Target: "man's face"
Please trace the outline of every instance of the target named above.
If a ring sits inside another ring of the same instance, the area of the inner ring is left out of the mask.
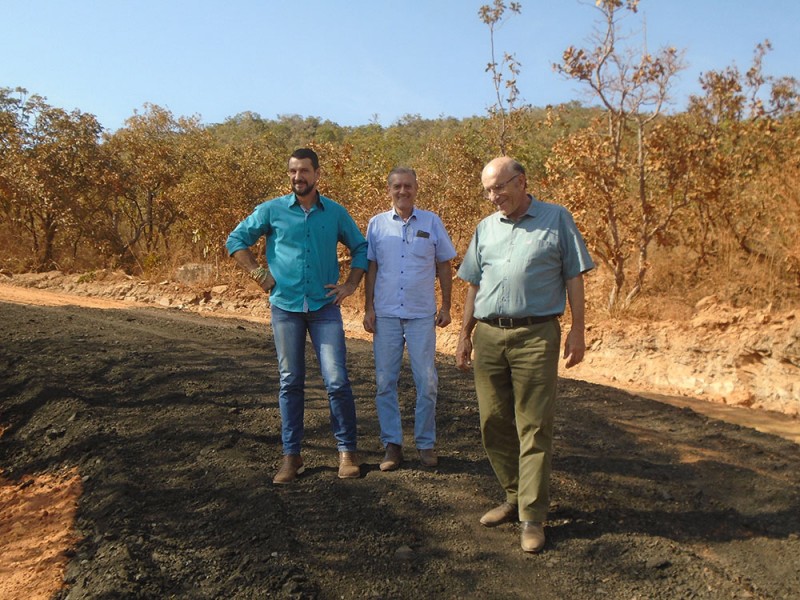
[[[303,197],[315,192],[316,186],[319,179],[319,169],[314,169],[311,160],[307,158],[301,159],[291,157],[288,163],[288,173],[291,182],[292,190],[297,196]]]
[[[525,191],[525,175],[506,168],[495,169],[490,166],[485,169],[482,175],[482,183],[486,199],[493,203],[504,216],[515,219],[521,217],[527,205],[527,195]]]
[[[409,213],[413,208],[417,194],[417,183],[415,177],[409,173],[397,173],[391,176],[388,186],[388,193],[396,210],[400,213]]]

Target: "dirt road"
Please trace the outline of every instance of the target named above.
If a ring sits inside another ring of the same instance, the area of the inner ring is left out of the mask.
[[[515,525],[486,530],[477,523],[482,512],[502,499],[480,445],[477,410],[471,380],[442,360],[438,424],[442,459],[439,469],[426,470],[410,459],[400,471],[381,474],[370,345],[351,339],[348,360],[358,401],[362,478],[348,481],[336,480],[335,454],[322,382],[312,377],[306,412],[305,474],[294,486],[276,487],[269,483],[280,456],[276,363],[268,326],[246,321],[208,319],[179,311],[121,305],[112,311],[68,305],[39,307],[0,301],[0,422],[6,429],[0,440],[0,465],[11,482],[30,474],[78,471],[83,487],[75,521],[80,540],[70,553],[59,598],[525,598],[550,599],[800,598],[800,446],[784,439],[603,386],[564,380],[561,387],[548,544],[542,555],[522,554]],[[407,432],[411,431],[413,384],[406,375],[400,383]]]

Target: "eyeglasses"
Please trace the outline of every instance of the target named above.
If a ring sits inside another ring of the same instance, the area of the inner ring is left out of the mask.
[[[518,173],[503,183],[492,186],[483,190],[483,195],[485,199],[490,199],[493,195],[496,196],[502,193],[510,182],[518,177],[523,173]]]

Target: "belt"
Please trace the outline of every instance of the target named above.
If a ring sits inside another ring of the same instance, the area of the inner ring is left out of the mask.
[[[478,319],[482,322],[496,327],[505,328],[512,328],[544,323],[556,318],[560,315],[548,315],[548,316],[510,317],[499,317],[491,319]]]

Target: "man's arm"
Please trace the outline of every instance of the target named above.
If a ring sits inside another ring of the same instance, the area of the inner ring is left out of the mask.
[[[563,357],[566,359],[566,369],[578,364],[583,360],[586,348],[585,341],[585,300],[583,275],[581,274],[566,281],[567,295],[570,306],[572,319],[571,328],[565,342]]]
[[[466,294],[464,304],[462,325],[458,341],[456,352],[456,366],[463,371],[467,371],[471,368],[472,362],[472,353],[473,347],[471,337],[472,333],[477,321],[474,317],[474,303],[479,287],[473,284],[469,284]]]
[[[376,261],[369,261],[369,265],[365,279],[365,315],[363,321],[363,326],[367,332],[374,333],[375,329],[374,293],[375,281],[376,281],[378,266]]]
[[[346,281],[340,284],[328,284],[324,287],[330,290],[325,297],[335,296],[333,304],[340,306],[343,300],[355,292],[365,272],[362,268],[352,267]]]
[[[338,306],[342,304],[343,300],[355,292],[368,266],[367,253],[367,241],[350,215],[342,206],[343,213],[340,214],[339,225],[340,241],[349,249],[351,258],[350,272],[346,281],[340,284],[328,284],[324,287],[330,290],[326,297],[335,296],[333,303]],[[337,248],[333,248],[334,253]]]
[[[441,306],[436,318],[436,325],[439,327],[446,327],[451,321],[450,311],[451,307],[452,283],[452,275],[451,260],[438,262],[436,265],[437,277],[439,278],[442,301]]]
[[[242,249],[235,252],[231,255],[240,266],[249,273],[252,279],[266,292],[270,292],[275,285],[275,281],[268,269],[261,267],[252,252],[248,249]]]

